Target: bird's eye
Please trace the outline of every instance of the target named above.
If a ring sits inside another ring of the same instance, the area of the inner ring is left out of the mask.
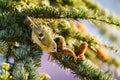
[[[43,39],[44,38],[44,34],[42,33],[41,33],[37,36],[39,36],[39,39]]]
[[[53,48],[56,53],[57,51],[57,49],[55,48]]]

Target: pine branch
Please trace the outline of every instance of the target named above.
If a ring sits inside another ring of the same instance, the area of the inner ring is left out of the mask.
[[[73,8],[68,9],[61,7],[62,8],[57,8],[50,6],[45,6],[41,7],[38,7],[30,8],[23,10],[23,14],[24,13],[30,16],[42,18],[84,18],[88,15],[86,15],[86,11],[82,8],[77,9]]]
[[[18,26],[19,23],[15,20],[19,18],[16,18],[16,17],[9,14],[5,14],[7,15],[1,16],[2,17],[1,21],[2,25],[1,26],[0,35],[1,41],[0,46],[2,50],[0,50],[1,51],[3,52],[1,53],[6,53],[8,58],[10,57],[8,56],[12,56],[13,57],[15,62],[14,63],[13,70],[11,71],[13,78],[13,80],[38,80],[39,77],[37,71],[36,71],[38,66],[39,68],[40,64],[40,60],[42,53],[41,55],[41,50],[34,44],[33,44],[30,39],[29,41],[30,36],[30,32],[31,33],[29,29],[26,29],[27,27],[21,24],[21,26]],[[18,42],[19,44],[20,45],[16,45],[15,42]],[[2,22],[6,23],[7,24],[3,24]],[[12,44],[10,45],[7,44]],[[22,44],[27,44],[25,45]],[[10,20],[11,19],[13,20]],[[3,40],[5,41],[2,41]]]
[[[77,75],[79,77],[83,76],[84,77],[87,79],[92,80],[116,80],[113,76],[112,74],[105,72],[101,70],[94,65],[88,60],[87,59],[82,61],[81,60],[77,60],[72,57],[68,55],[64,54],[61,56],[58,55],[60,54],[56,54],[54,53],[52,54],[57,61],[59,65],[60,65],[65,68],[70,68],[73,72],[72,73]]]
[[[5,41],[1,40],[0,41],[0,55],[8,52],[8,45]]]
[[[103,33],[103,36],[107,37],[109,39],[114,43],[117,43],[117,46],[120,44],[119,41],[118,37],[110,31],[113,29],[114,29],[114,27],[109,29],[108,25],[104,24],[104,23],[92,21],[93,24],[91,25],[93,25],[98,28],[99,28],[99,29],[101,33],[102,35]],[[111,50],[115,52],[120,52],[117,47],[114,46],[110,44],[105,44],[105,47],[110,49]]]
[[[41,7],[37,7],[29,8],[29,7],[24,9],[23,7],[22,12],[22,13],[28,15],[35,17],[44,18],[69,18],[80,19],[91,20],[95,20],[103,22],[110,24],[117,25],[115,26],[120,26],[120,22],[119,18],[116,17],[111,14],[104,15],[102,14],[106,14],[104,9],[99,9],[96,11],[95,12],[91,10],[87,10],[86,8],[82,6],[78,8],[65,8],[63,7],[59,8],[48,6],[45,6]]]
[[[29,73],[25,70],[24,65],[25,64],[20,63],[16,63],[14,68],[13,71],[13,80],[28,80],[28,77]]]
[[[119,16],[114,15],[113,13],[109,13],[106,9],[104,9],[97,3],[95,3],[89,0],[82,0],[84,3],[86,8],[87,6],[88,10],[93,11],[93,12],[95,16],[91,17],[88,18],[94,20],[95,20],[103,22],[110,24],[117,25],[115,26],[120,26],[120,23]],[[91,15],[93,15],[92,13]]]
[[[37,6],[35,7],[28,7],[31,6],[31,5],[24,4],[22,3],[17,3],[19,4],[21,9],[20,12],[21,10],[23,15],[24,14],[34,17],[45,18],[71,18],[78,19],[91,20],[95,20],[103,22],[110,24],[117,25],[115,26],[120,26],[120,22],[119,18],[116,17],[118,16],[114,16],[111,14],[107,14],[104,9],[99,9],[95,7],[97,6],[93,6],[95,4],[92,4],[92,9],[93,8],[95,9],[93,10],[88,10],[83,6],[82,6],[78,8],[73,8],[75,7],[71,8],[66,8],[62,7],[58,8],[50,6],[44,6],[40,7],[42,6],[38,7]],[[20,5],[23,5],[27,6],[27,8],[22,8],[23,7]],[[19,11],[19,9],[15,8],[17,10],[14,12],[19,12]],[[1,5],[3,5],[4,1],[3,3],[0,4]],[[10,2],[5,2],[7,4]],[[12,7],[9,6],[11,10]],[[7,6],[4,6],[5,9]],[[18,2],[13,3],[16,4],[18,4],[16,3]],[[89,6],[90,8],[91,6],[91,5]],[[96,10],[95,12],[93,11]]]
[[[69,8],[69,9],[61,7],[62,8],[57,8],[49,6],[50,7],[46,6],[43,6],[45,7],[37,7],[31,8],[24,10],[23,9],[23,13],[28,14],[30,16],[42,18],[69,18],[80,19],[91,20],[95,20],[103,22],[110,24],[117,25],[115,26],[120,26],[120,20],[116,17],[112,16],[112,14],[110,14],[107,16],[100,14],[97,13],[97,12],[89,11],[91,10],[86,10],[86,9],[82,7],[78,8]],[[99,13],[101,11],[98,10]]]
[[[0,80],[8,80],[10,77],[10,71],[9,73],[10,68],[10,64],[8,63],[2,63],[2,65],[0,67],[0,72],[1,70],[0,75]]]
[[[13,80],[29,80],[27,79],[32,80],[39,80],[39,77],[37,71],[36,72],[37,69],[40,65],[41,51],[36,47],[38,46],[30,45],[32,46],[26,45],[22,45],[20,46],[16,48],[15,48],[14,52],[14,56],[13,56],[15,60],[15,63],[13,64],[15,64],[13,68]]]
[[[101,8],[101,6],[99,4],[89,0],[83,0],[81,1],[85,4],[83,5],[89,9],[93,10],[94,11],[102,9]]]

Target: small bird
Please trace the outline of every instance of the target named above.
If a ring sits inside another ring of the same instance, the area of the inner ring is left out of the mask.
[[[32,32],[32,38],[33,42],[34,42],[43,50],[49,52],[57,52],[57,46],[55,42],[50,35],[49,35],[45,26],[40,26],[28,16],[27,15],[27,19],[30,21],[31,25],[30,28],[31,26]]]

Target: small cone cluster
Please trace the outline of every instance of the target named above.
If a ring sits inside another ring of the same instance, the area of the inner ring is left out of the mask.
[[[54,39],[54,40],[57,44],[57,50],[58,52],[62,50],[66,47],[66,44],[64,38],[61,36],[59,36]]]
[[[78,22],[77,27],[79,30],[84,32],[87,33],[88,31],[86,27],[83,23],[79,23]]]
[[[96,51],[100,58],[104,61],[108,59],[108,55],[105,53],[108,53],[106,49],[102,47],[98,48],[97,47]]]
[[[66,48],[66,44],[64,38],[62,36],[59,36],[54,39],[57,45],[57,51],[58,51],[58,55],[60,55],[61,56],[62,54],[67,54],[73,57],[79,59],[79,60],[84,60],[85,58],[84,54],[85,54],[86,51],[88,46],[87,42],[84,42],[80,46],[76,54],[75,53],[74,51],[68,48]],[[77,54],[77,55],[76,55]]]
[[[85,54],[86,51],[88,46],[87,42],[83,42],[80,46],[77,53],[77,58],[81,60],[84,60],[85,58],[84,54]]]
[[[55,41],[57,45],[57,49],[58,55],[67,54],[75,58],[76,58],[76,56],[74,52],[75,51],[70,50],[72,49],[66,48],[66,44],[64,38],[61,36],[59,36],[55,38],[54,41]]]
[[[78,22],[80,23],[76,23],[72,20],[70,20],[70,23],[72,27],[76,27],[81,33],[82,31],[84,36],[87,35],[88,35],[88,30],[86,26],[82,23]]]

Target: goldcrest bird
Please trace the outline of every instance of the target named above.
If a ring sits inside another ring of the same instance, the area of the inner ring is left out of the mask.
[[[57,46],[55,42],[48,33],[46,27],[44,26],[40,26],[35,22],[28,16],[27,17],[28,21],[29,20],[32,25],[33,26],[30,26],[32,30],[32,40],[43,50],[49,52],[57,52]]]

